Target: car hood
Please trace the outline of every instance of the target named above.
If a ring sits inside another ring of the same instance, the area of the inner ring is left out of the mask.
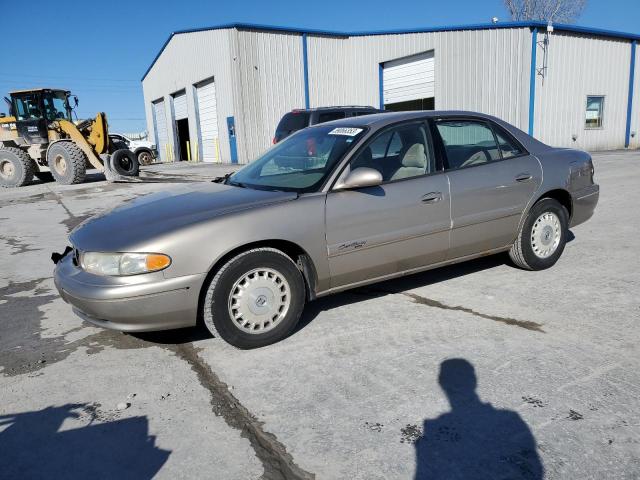
[[[260,206],[296,199],[298,194],[291,192],[276,192],[243,188],[214,183],[199,183],[150,194],[128,202],[105,213],[92,217],[74,229],[69,237],[73,245],[84,251],[122,251],[126,248],[141,244],[158,236],[175,231],[189,225],[208,221],[218,216]]]

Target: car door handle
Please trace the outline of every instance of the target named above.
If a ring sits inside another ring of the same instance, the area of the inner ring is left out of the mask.
[[[527,173],[521,173],[516,176],[515,179],[518,182],[526,182],[530,181],[533,177],[531,174]]]
[[[440,192],[431,192],[422,196],[421,201],[422,203],[426,203],[430,204],[432,203],[436,203],[442,200],[442,193]]]

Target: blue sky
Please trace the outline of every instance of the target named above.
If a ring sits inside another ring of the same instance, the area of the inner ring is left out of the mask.
[[[488,22],[494,15],[504,22],[509,20],[501,0],[451,0],[447,1],[411,0],[367,0],[363,2],[327,0],[308,1],[302,0],[256,0],[212,1],[114,0],[104,3],[71,0],[55,2],[48,0],[34,0],[24,3],[13,0],[0,0],[3,40],[0,62],[0,97],[13,89],[47,86],[71,89],[80,99],[79,112],[80,118],[92,116],[99,110],[107,113],[112,131],[132,132],[145,130],[144,111],[140,78],[170,33],[176,30],[234,22],[256,23],[348,31],[389,29]],[[640,0],[589,0],[587,9],[577,24],[640,34]],[[0,103],[0,111],[5,111],[4,105]]]

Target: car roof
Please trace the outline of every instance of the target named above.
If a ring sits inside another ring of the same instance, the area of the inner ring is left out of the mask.
[[[335,120],[315,125],[307,128],[316,128],[329,126],[344,127],[368,127],[374,131],[392,124],[407,120],[429,118],[452,117],[472,117],[480,119],[489,120],[496,123],[506,130],[520,142],[531,153],[535,154],[549,149],[550,147],[530,136],[526,133],[514,126],[496,117],[484,113],[468,111],[448,110],[444,111],[432,110],[426,111],[384,112],[361,116]]]
[[[362,106],[354,105],[346,105],[344,106],[331,106],[317,107],[305,109],[295,109],[290,112],[294,113],[315,112],[320,111],[343,110],[378,110],[372,106],[360,105]]]

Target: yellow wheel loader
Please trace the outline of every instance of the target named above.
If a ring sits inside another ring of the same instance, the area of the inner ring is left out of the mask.
[[[109,140],[107,120],[105,113],[98,113],[94,119],[74,122],[72,118],[73,109],[77,106],[79,100],[68,91],[56,89],[34,89],[10,92],[10,99],[5,97],[9,110],[9,116],[0,113],[0,187],[18,187],[29,184],[35,176],[42,179],[51,176],[58,182],[64,184],[75,184],[84,181],[86,169],[92,167],[104,172],[108,180],[138,175],[139,166],[137,158],[127,150],[117,150]]]

